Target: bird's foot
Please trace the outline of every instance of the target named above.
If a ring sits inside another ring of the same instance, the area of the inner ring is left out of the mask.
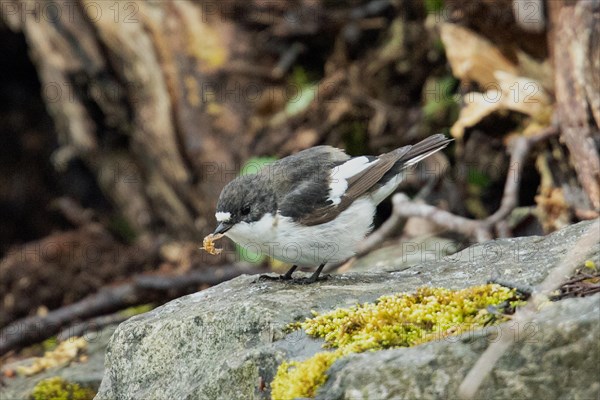
[[[292,284],[298,284],[303,285],[310,284],[314,283],[318,281],[323,281],[327,280],[330,276],[329,274],[321,276],[315,277],[312,276],[308,277],[301,277],[294,278],[290,276],[285,275],[285,274],[274,276],[264,274],[259,276],[256,282],[263,281],[277,281],[284,282]]]
[[[310,277],[306,278],[293,278],[292,276],[293,272],[297,269],[297,266],[292,266],[285,274],[276,276],[272,276],[264,274],[259,276],[257,282],[261,280],[279,281],[283,281],[288,282],[294,284],[310,284],[328,279],[330,275],[326,275],[320,276],[320,274],[326,264],[321,264],[317,269]]]
[[[316,282],[320,280],[325,280],[329,278],[329,275],[320,276],[321,273],[325,265],[323,262],[317,269],[310,277],[306,278],[300,278],[292,280],[291,283],[304,284],[311,284]]]
[[[263,281],[267,280],[272,281],[285,281],[294,280],[291,275],[284,274],[273,276],[265,274],[259,275],[258,280],[259,281]]]
[[[294,265],[284,274],[276,276],[272,276],[264,274],[260,275],[258,279],[258,281],[262,280],[281,281],[288,281],[293,280],[292,276],[294,271],[298,268]]]

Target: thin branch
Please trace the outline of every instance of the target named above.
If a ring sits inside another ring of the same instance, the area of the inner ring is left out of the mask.
[[[0,356],[11,350],[30,344],[36,343],[57,333],[64,327],[75,322],[118,311],[128,307],[155,302],[169,300],[196,291],[199,285],[214,285],[231,279],[242,274],[257,274],[267,272],[264,268],[243,269],[236,265],[232,265],[218,269],[214,268],[200,271],[193,271],[183,276],[151,276],[141,275],[133,278],[132,282],[111,287],[106,287],[76,303],[51,311],[43,317],[39,316],[28,317],[14,322],[0,331]]]
[[[392,199],[394,207],[394,213],[404,218],[413,217],[418,217],[425,218],[441,226],[453,231],[462,233],[468,236],[475,236],[481,241],[488,240],[492,238],[486,231],[481,229],[482,227],[480,221],[470,219],[455,215],[449,212],[427,204],[417,203],[412,201],[404,193],[397,193]]]
[[[566,255],[557,267],[553,269],[543,282],[535,288],[532,297],[523,308],[518,309],[511,320],[520,324],[528,323],[535,317],[539,305],[548,299],[549,294],[560,287],[566,277],[572,276],[577,267],[583,264],[590,251],[597,243],[600,226],[600,219],[592,223]],[[459,387],[458,392],[459,396],[464,399],[473,399],[483,381],[492,370],[497,362],[512,345],[514,336],[509,332],[511,328],[504,324],[500,327],[499,340],[491,344],[484,352],[476,362],[468,373]]]
[[[510,164],[512,168],[507,175],[501,204],[497,211],[487,218],[482,220],[475,220],[459,216],[430,205],[416,202],[409,199],[406,195],[399,193],[393,197],[393,214],[380,228],[366,239],[359,250],[358,255],[363,255],[374,248],[389,236],[392,231],[406,218],[417,217],[425,218],[445,228],[474,238],[479,242],[492,240],[494,231],[501,232],[502,236],[508,236],[509,232],[504,220],[514,209],[518,204],[518,194],[521,181],[524,162],[532,147],[536,144],[558,134],[557,128],[549,127],[534,136],[522,136],[515,139],[510,149],[511,155]]]
[[[533,146],[540,142],[560,133],[556,127],[551,126],[532,136],[518,136],[513,142],[510,151],[511,155],[509,172],[506,179],[501,205],[497,211],[481,222],[489,227],[491,227],[507,217],[518,204],[518,197],[524,163],[527,156]]]
[[[531,145],[527,137],[520,136],[513,140],[511,151],[511,156],[508,173],[505,183],[503,195],[500,206],[496,212],[482,221],[482,223],[488,226],[492,226],[506,217],[518,204],[518,195],[522,174],[524,161],[529,152]]]

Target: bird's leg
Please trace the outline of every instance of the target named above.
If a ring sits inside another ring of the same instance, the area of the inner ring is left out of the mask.
[[[280,279],[285,280],[291,280],[293,272],[297,269],[297,265],[293,265],[284,275],[280,275]]]
[[[293,265],[285,274],[276,276],[272,276],[264,274],[259,276],[259,279],[268,280],[293,280],[292,276],[293,272],[297,269],[297,265]]]
[[[319,280],[320,273],[321,273],[326,263],[322,263],[317,269],[309,278],[302,279],[298,281],[298,283],[307,284],[313,283]],[[320,278],[325,280],[327,276],[323,277]]]

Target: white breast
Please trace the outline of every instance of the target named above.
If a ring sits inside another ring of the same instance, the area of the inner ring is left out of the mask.
[[[293,222],[291,218],[278,215],[265,214],[262,219],[254,223],[238,223],[225,234],[235,242],[251,251],[260,249],[262,253],[285,262],[303,267],[315,267],[323,263],[334,264],[341,262],[355,255],[357,244],[364,239],[371,229],[376,206],[369,197],[357,200],[334,220],[326,223],[314,226],[306,226]]]

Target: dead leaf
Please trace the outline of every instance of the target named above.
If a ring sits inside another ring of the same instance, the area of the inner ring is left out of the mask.
[[[519,112],[531,116],[534,120],[544,124],[548,123],[552,112],[551,99],[541,84],[532,78],[520,77],[501,71],[495,71],[494,76],[495,81],[492,88],[483,93],[473,92],[466,94],[463,98],[465,105],[460,112],[459,117],[451,129],[452,136],[461,139],[466,128],[474,126],[486,117],[494,112],[507,110]]]
[[[518,75],[518,70],[516,65],[505,57],[496,46],[494,46],[491,42],[468,29],[455,24],[447,23],[441,24],[441,38],[445,47],[447,57],[452,69],[454,76],[464,81],[473,81],[485,88],[496,81],[494,74],[497,71],[503,71],[514,75]]]

